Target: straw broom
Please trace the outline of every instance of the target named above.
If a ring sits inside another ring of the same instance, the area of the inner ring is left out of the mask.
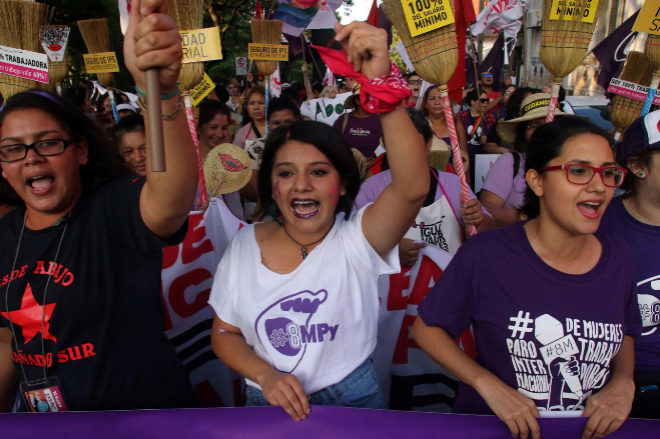
[[[251,22],[251,27],[252,39],[254,43],[269,44],[279,44],[282,31],[282,26],[283,22],[279,20],[258,20],[256,19]],[[270,77],[276,70],[278,65],[278,61],[256,61],[256,65],[259,72],[263,74],[265,79],[266,121],[268,117],[267,110],[269,104],[270,94],[269,85]],[[266,122],[266,135],[268,132],[268,126]]]
[[[449,99],[447,83],[456,69],[458,58],[458,50],[455,23],[450,24],[426,33],[412,37],[408,28],[403,9],[403,3],[399,0],[384,0],[383,3],[388,16],[395,26],[415,68],[415,72],[426,81],[437,85],[441,94],[447,126],[450,136],[455,168],[460,180],[463,200],[466,204],[470,199],[470,192],[462,162],[451,104]],[[476,234],[476,227],[470,225],[470,234]],[[448,2],[444,4],[453,9],[452,3]]]
[[[111,50],[109,35],[108,22],[105,17],[100,19],[95,19],[81,20],[77,22],[80,31],[84,41],[90,54],[110,52]],[[114,93],[112,90],[113,78],[113,73],[96,73],[97,77],[100,84],[107,88],[112,106],[113,116],[117,123],[119,120]]]
[[[624,96],[615,95],[612,101],[612,107],[610,116],[610,120],[616,128],[614,137],[617,142],[622,134],[640,115],[644,102]],[[642,85],[647,85],[650,83],[653,69],[643,53],[635,51],[630,51],[627,55],[627,59],[619,79]]]
[[[52,14],[52,9],[43,3],[29,2],[13,0],[1,0],[0,5],[0,45],[13,48],[39,52],[40,43],[38,30],[39,26],[46,25]],[[39,82],[3,74],[0,74],[0,91],[5,99],[14,94],[33,88],[43,88],[44,86]]]
[[[591,23],[581,22],[581,16],[564,19],[569,8],[565,8],[560,11],[558,20],[550,20],[553,0],[544,0],[540,54],[540,58],[545,68],[553,74],[552,96],[548,110],[546,121],[550,123],[554,118],[554,113],[559,94],[559,90],[565,76],[578,67],[586,55],[590,43],[593,35],[597,19]],[[581,11],[588,0],[575,0]],[[598,9],[594,13],[597,18]],[[598,7],[604,2],[599,2]]]
[[[660,82],[660,35],[648,34],[645,49],[645,54],[648,60],[654,68],[650,88],[657,89]]]
[[[200,195],[197,205],[204,205],[208,204],[208,199],[203,170],[203,162],[199,146],[199,141],[196,127],[194,111],[189,91],[203,79],[204,71],[204,65],[200,62],[182,64],[179,80],[180,88],[184,101],[186,114],[189,130],[194,143],[197,157],[198,167],[198,184]],[[204,4],[204,0],[174,0],[170,3],[169,14],[177,24],[179,30],[190,30],[202,28],[203,24]]]

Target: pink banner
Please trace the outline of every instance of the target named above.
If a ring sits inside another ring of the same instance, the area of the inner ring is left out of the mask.
[[[26,79],[40,82],[44,83],[48,83],[48,73],[40,70],[34,69],[27,67],[19,67],[15,65],[3,62],[0,62],[0,73],[12,76],[20,77]]]

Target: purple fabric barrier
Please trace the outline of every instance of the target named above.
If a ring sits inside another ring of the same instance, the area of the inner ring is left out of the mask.
[[[247,439],[256,438],[280,439],[313,438],[362,438],[366,439],[450,437],[454,439],[489,439],[510,438],[508,431],[502,422],[493,416],[481,416],[404,412],[313,406],[312,413],[306,421],[293,422],[280,407],[161,410],[101,412],[79,412],[52,414],[36,414],[28,413],[0,415],[0,430],[3,438],[19,439],[41,437],[52,439],[171,439],[194,438],[204,439],[237,438]],[[546,439],[561,439],[580,438],[586,419],[582,418],[541,419],[541,438]],[[659,437],[660,421],[630,419],[616,432],[607,438],[614,439],[632,438],[637,439]]]

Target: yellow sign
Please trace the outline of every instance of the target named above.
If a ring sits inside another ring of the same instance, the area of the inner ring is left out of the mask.
[[[447,0],[401,0],[409,31],[412,37],[417,36],[442,27],[451,24],[455,22],[451,6],[451,2]]]
[[[197,106],[206,96],[208,96],[215,87],[215,85],[209,76],[205,72],[202,81],[197,85],[190,91],[191,99],[193,106]]]
[[[560,20],[560,18],[566,21],[577,21],[579,20],[586,23],[593,23],[595,19],[599,0],[553,0],[549,20]]]
[[[114,52],[104,52],[106,53],[83,54],[84,62],[88,73],[105,73],[120,72],[116,56]]]
[[[645,0],[633,27],[632,30],[656,35],[660,35],[660,0]]]
[[[181,31],[183,51],[183,63],[201,62],[213,60],[218,60],[223,58],[219,31],[218,27]]]
[[[249,43],[248,48],[248,59],[263,61],[289,61],[289,48],[287,45],[254,43]]]

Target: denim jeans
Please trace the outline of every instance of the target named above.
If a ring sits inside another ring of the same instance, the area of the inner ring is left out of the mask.
[[[340,382],[308,395],[309,403],[314,405],[337,406],[360,408],[385,409],[386,403],[380,389],[372,360],[368,359],[354,370]],[[261,390],[248,385],[246,389],[246,406],[266,406],[270,405],[264,397]]]

